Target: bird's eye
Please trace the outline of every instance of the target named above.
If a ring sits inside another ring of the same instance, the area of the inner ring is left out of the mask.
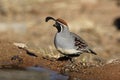
[[[57,26],[59,26],[59,28],[61,24],[57,22],[56,25]]]

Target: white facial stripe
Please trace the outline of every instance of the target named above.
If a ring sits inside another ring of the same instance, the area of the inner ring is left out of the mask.
[[[63,30],[62,24],[61,26],[60,24],[61,30],[60,32],[64,31]]]
[[[62,26],[66,26],[66,25],[60,22],[57,23],[64,25]]]

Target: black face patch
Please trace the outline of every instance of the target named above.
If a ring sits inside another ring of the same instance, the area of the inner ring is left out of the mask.
[[[52,26],[55,26],[57,28],[58,32],[61,32],[63,28],[62,24],[61,24],[57,22]]]

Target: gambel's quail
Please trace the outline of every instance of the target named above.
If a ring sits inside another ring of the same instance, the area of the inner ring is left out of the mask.
[[[59,52],[67,57],[69,57],[70,60],[72,60],[72,57],[76,57],[83,53],[91,53],[95,55],[97,54],[92,50],[91,50],[86,42],[80,37],[74,33],[70,32],[67,24],[65,21],[59,18],[57,19],[52,18],[54,17],[46,17],[46,21],[47,23],[50,19],[51,20],[55,21],[55,24],[53,26],[57,28],[57,32],[54,39],[54,44],[56,48]]]

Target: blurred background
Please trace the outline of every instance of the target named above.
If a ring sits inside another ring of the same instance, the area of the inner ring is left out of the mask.
[[[68,24],[71,31],[75,33],[80,35],[83,39],[85,39],[94,51],[100,56],[104,59],[108,59],[109,60],[113,59],[120,58],[120,0],[0,0],[0,40],[4,40],[16,42],[24,43],[28,45],[28,47],[34,50],[43,54],[46,50],[48,52],[46,53],[51,53],[55,51],[53,43],[53,39],[56,32],[56,29],[52,27],[53,22],[46,23],[44,19],[48,16],[52,16],[56,18],[61,18],[65,20]]]

